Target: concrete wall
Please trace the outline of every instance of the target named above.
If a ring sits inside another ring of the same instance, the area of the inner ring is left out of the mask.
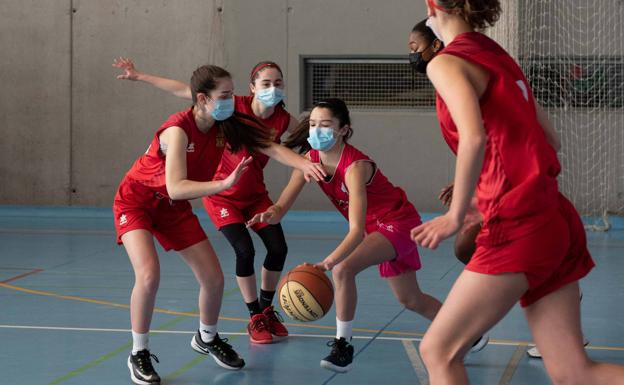
[[[208,62],[224,66],[234,74],[237,94],[247,94],[249,70],[257,61],[270,59],[281,64],[287,78],[287,108],[296,116],[300,111],[300,56],[305,55],[406,55],[407,32],[425,14],[424,1],[398,0],[387,2],[375,0],[57,0],[47,1],[3,0],[0,4],[0,50],[4,55],[0,75],[0,118],[4,128],[0,145],[0,204],[33,204],[110,206],[118,183],[132,163],[146,148],[154,131],[168,115],[189,104],[143,84],[114,80],[119,71],[110,66],[115,56],[132,57],[140,70],[186,81],[197,66]],[[436,199],[439,189],[451,180],[454,160],[441,138],[433,110],[422,112],[353,112],[355,134],[352,141],[376,160],[384,173],[396,184],[404,188],[415,205],[422,211],[439,211],[441,207]],[[271,161],[266,172],[270,192],[275,198],[289,179],[290,170]],[[296,205],[297,209],[329,209],[328,201],[315,186],[309,186]]]

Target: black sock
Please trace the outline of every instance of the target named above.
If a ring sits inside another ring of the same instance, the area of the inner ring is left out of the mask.
[[[275,294],[275,291],[266,291],[262,289],[261,288],[260,293],[259,304],[261,309],[263,309],[263,310],[268,307],[271,306],[272,301]]]
[[[258,299],[255,300],[255,301],[248,303],[245,304],[247,305],[250,315],[251,316],[252,316],[263,313],[262,312],[259,303]]]

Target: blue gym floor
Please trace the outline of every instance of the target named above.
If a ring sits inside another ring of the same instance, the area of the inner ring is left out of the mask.
[[[130,384],[126,361],[131,344],[128,303],[133,280],[132,270],[123,248],[116,246],[110,209],[0,207],[0,385]],[[287,320],[291,338],[272,345],[251,345],[244,333],[248,315],[235,282],[233,252],[223,237],[215,231],[204,213],[197,211],[220,258],[226,277],[225,295],[219,324],[220,334],[226,336],[248,363],[242,371],[232,372],[220,368],[208,357],[199,355],[190,349],[189,342],[197,327],[197,284],[189,269],[175,253],[161,253],[161,281],[150,344],[161,363],[154,365],[166,384],[287,384],[291,385],[428,384],[417,349],[428,322],[400,307],[374,267],[358,276],[359,300],[355,324],[355,366],[348,374],[336,375],[319,367],[319,360],[330,351],[325,344],[334,336],[335,310],[318,322],[302,324]],[[588,233],[590,248],[598,267],[581,283],[584,295],[582,308],[584,332],[589,341],[588,354],[595,359],[624,364],[624,278],[624,222],[620,219],[608,233]],[[550,384],[541,361],[529,358],[525,353],[531,339],[521,310],[517,307],[491,331],[491,342],[485,350],[465,360],[472,383],[484,385],[529,385]],[[286,270],[306,261],[319,262],[339,241],[346,231],[346,222],[333,213],[292,213],[283,222],[290,250]],[[417,274],[421,288],[443,300],[462,267],[451,254],[451,242],[447,241],[437,251],[421,250],[424,268]],[[256,267],[260,266],[264,250],[258,238]]]

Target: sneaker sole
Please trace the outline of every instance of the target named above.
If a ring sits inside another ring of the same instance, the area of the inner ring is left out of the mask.
[[[539,351],[536,346],[534,346],[527,350],[527,354],[529,357],[537,359],[541,359],[542,357],[541,353]],[[584,340],[584,347],[588,346],[589,345],[589,341],[588,340]]]
[[[130,358],[128,358],[127,363],[127,365],[129,369],[132,382],[139,385],[158,385],[161,383],[160,381],[156,382],[149,382],[138,379],[134,374],[130,360]]]
[[[279,342],[284,340],[287,339],[288,335],[288,334],[279,336],[281,335],[272,334],[273,341],[275,342]]]
[[[256,340],[249,336],[250,342],[254,344],[270,344],[274,342],[275,341],[273,338],[265,340]]]
[[[486,334],[482,336],[483,337],[479,340],[478,344],[473,346],[469,351],[469,353],[476,353],[481,351],[482,350],[488,345],[489,341],[489,335]]]
[[[243,368],[243,366],[239,367],[234,367],[226,364],[221,361],[212,354],[211,353],[204,350],[196,343],[195,338],[194,336],[191,342],[191,345],[192,349],[201,354],[211,356],[217,364],[223,368],[230,370],[239,370]]]
[[[353,363],[351,363],[344,367],[338,366],[335,365],[330,362],[323,360],[320,361],[320,366],[325,369],[328,370],[339,373],[345,373],[351,370],[353,365]]]

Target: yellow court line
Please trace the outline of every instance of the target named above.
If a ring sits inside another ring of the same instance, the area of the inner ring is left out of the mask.
[[[25,293],[75,301],[90,303],[120,308],[129,309],[129,305],[94,299],[72,296],[61,295],[56,293],[29,289],[5,283],[0,283],[0,287]],[[488,344],[497,345],[525,345],[534,346],[532,342],[504,339],[491,339]],[[286,326],[314,329],[335,330],[335,326],[317,325],[312,325],[296,323],[285,323]],[[181,312],[155,308],[154,312],[173,315],[192,317],[197,317],[200,315],[195,312]],[[383,330],[380,334],[398,335],[402,336],[423,337],[424,333]],[[596,350],[617,351],[624,351],[624,347],[592,345],[588,345],[586,349]],[[248,323],[249,319],[236,317],[226,317],[220,316],[218,320],[234,321]],[[381,330],[358,328],[354,328],[353,332],[377,333]]]

